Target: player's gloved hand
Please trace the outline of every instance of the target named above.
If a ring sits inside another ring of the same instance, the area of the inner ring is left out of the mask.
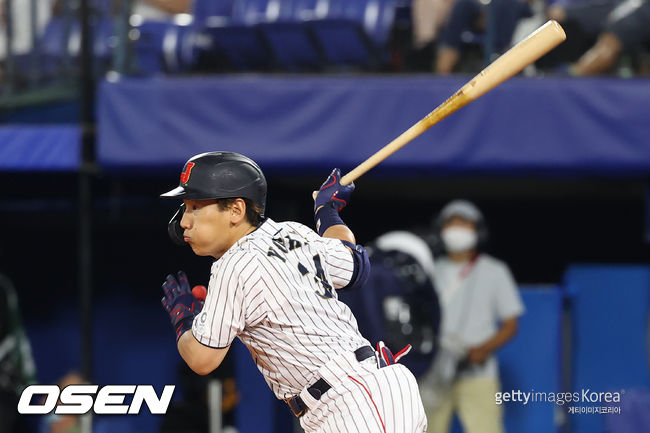
[[[354,183],[344,186],[340,184],[341,174],[340,169],[335,168],[319,189],[315,198],[314,211],[318,210],[322,206],[329,204],[338,211],[344,208],[349,202],[351,195],[355,188]]]
[[[162,285],[164,296],[161,302],[170,317],[172,325],[176,333],[176,341],[178,341],[183,333],[191,328],[194,317],[201,311],[204,301],[196,298],[190,288],[186,274],[182,271],[177,272],[177,278],[170,274]]]
[[[335,168],[324,183],[322,185],[319,190],[314,192],[314,214],[316,229],[321,237],[329,227],[336,225],[345,225],[341,219],[338,212],[349,203],[351,194],[354,189],[354,183],[343,187],[340,183],[341,175],[340,169]]]
[[[385,344],[382,340],[377,343],[377,351],[380,357],[385,363],[388,366],[398,363],[400,359],[410,352],[412,347],[410,344],[405,347],[394,355],[391,351]]]

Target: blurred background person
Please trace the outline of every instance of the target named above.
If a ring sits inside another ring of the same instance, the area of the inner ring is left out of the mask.
[[[33,49],[33,40],[40,36],[51,16],[55,0],[41,0],[34,2],[27,0],[13,0],[11,4],[11,18],[9,21],[8,0],[0,0],[0,84],[5,81],[4,75],[6,67],[7,47],[16,56],[27,55]],[[8,32],[11,28],[11,46],[8,47]],[[32,12],[34,20],[34,28],[32,25]],[[36,10],[32,11],[32,5],[36,6]]]
[[[472,0],[456,0],[447,19],[446,24],[440,35],[440,39],[435,62],[435,72],[439,74],[449,74],[454,72],[463,54],[463,40],[467,35],[478,34],[484,34],[484,51],[488,54],[484,57],[490,57],[494,54],[504,52],[509,48],[515,28],[520,19],[531,16],[530,0],[494,0],[490,1]]]
[[[434,280],[442,311],[442,321],[440,335],[440,347],[431,371],[420,383],[430,431],[440,433],[448,431],[453,413],[457,412],[465,433],[497,433],[503,431],[502,407],[495,404],[495,393],[500,390],[497,360],[494,353],[516,335],[518,318],[525,310],[513,278],[506,264],[480,251],[487,239],[487,231],[482,214],[476,206],[465,200],[455,200],[445,206],[436,220],[436,228],[440,233],[445,254],[436,261]]]
[[[430,71],[432,68],[433,57],[435,52],[435,46],[441,30],[444,26],[447,20],[455,0],[413,0],[411,4],[411,16],[413,52],[412,56],[417,70],[425,70]]]
[[[573,36],[587,43],[589,47],[577,60],[568,66],[567,73],[574,76],[586,76],[602,74],[609,72],[618,65],[622,54],[626,53],[633,56],[644,51],[644,47],[650,44],[650,0],[591,0],[567,4],[557,3],[549,8],[548,15],[550,19],[554,19],[567,27],[569,37]]]
[[[64,415],[50,413],[43,418],[41,425],[39,429],[39,433],[81,433],[81,421],[79,415],[72,415],[68,414]],[[87,383],[81,374],[75,371],[70,371],[59,380],[57,384],[61,390],[70,385],[77,385]]]
[[[35,382],[35,365],[32,358],[30,345],[24,330],[18,304],[17,296],[12,283],[5,277],[0,274],[0,432],[22,433],[29,430],[24,420],[16,411],[19,397],[25,387]]]
[[[55,3],[60,3],[60,0],[41,0],[34,2],[27,0],[13,0],[11,6],[12,49],[15,54],[27,54],[32,48],[32,27],[30,23],[32,14],[32,3],[37,7],[34,13],[36,20],[37,37],[40,34],[49,20]],[[0,0],[0,56],[4,59],[6,55],[7,20],[8,18],[7,12],[8,0]]]

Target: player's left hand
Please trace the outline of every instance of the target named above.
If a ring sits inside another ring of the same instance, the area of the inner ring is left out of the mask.
[[[319,189],[315,198],[314,211],[318,210],[318,208],[329,203],[339,211],[345,207],[349,202],[351,195],[355,188],[354,183],[344,186],[340,184],[341,174],[340,169],[335,168]]]
[[[487,349],[482,346],[478,346],[469,349],[468,352],[467,357],[471,363],[476,364],[482,364],[488,359],[491,354],[491,352]]]
[[[170,317],[172,325],[176,333],[176,340],[178,341],[183,333],[191,328],[194,317],[200,312],[203,307],[204,301],[195,297],[192,292],[186,275],[182,270],[177,273],[177,278],[170,274],[162,285],[164,296],[161,302]]]

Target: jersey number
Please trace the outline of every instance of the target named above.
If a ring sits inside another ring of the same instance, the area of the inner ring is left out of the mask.
[[[334,297],[332,291],[332,286],[328,282],[324,271],[322,265],[320,256],[321,255],[317,254],[313,256],[314,265],[316,270],[316,274],[314,277],[314,281],[322,286],[324,290],[324,293],[316,292],[321,298],[326,299],[330,299]],[[310,271],[301,263],[298,264],[298,269],[302,276],[306,276]]]

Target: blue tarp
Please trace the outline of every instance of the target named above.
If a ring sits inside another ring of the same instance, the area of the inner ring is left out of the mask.
[[[74,125],[31,126],[0,126],[0,171],[74,171],[79,168],[81,157],[81,132],[78,126]]]
[[[256,159],[264,169],[307,169],[333,166],[353,167],[419,120],[469,80],[461,77],[444,78],[419,75],[383,76],[311,76],[239,75],[213,77],[133,79],[102,83],[99,94],[98,156],[100,164],[106,168],[177,167],[194,154],[215,149],[228,149],[242,152]],[[646,80],[592,79],[534,79],[514,78],[433,127],[382,164],[379,170],[402,169],[433,175],[446,172],[471,173],[568,173],[633,175],[650,173],[650,82]]]

